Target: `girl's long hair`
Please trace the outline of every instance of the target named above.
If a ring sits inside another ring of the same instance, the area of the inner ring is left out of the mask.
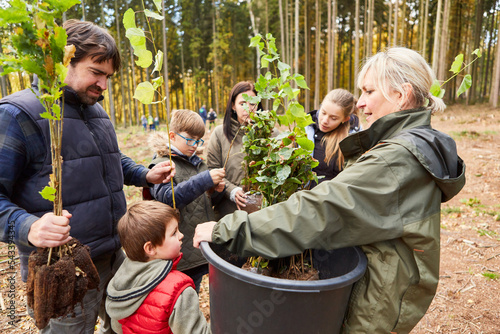
[[[347,137],[350,129],[350,123],[349,120],[343,122],[335,129],[325,134],[320,142],[325,148],[325,163],[329,164],[335,155],[337,155],[337,162],[339,169],[342,169],[344,158],[339,146],[340,141]],[[357,109],[356,105],[357,101],[351,93],[344,89],[334,89],[327,94],[323,100],[323,104],[328,101],[329,102],[337,105],[342,109],[344,118],[349,117],[353,114],[357,116]]]
[[[253,83],[248,81],[243,81],[237,83],[232,89],[229,96],[226,107],[225,114],[223,122],[223,133],[230,143],[233,139],[234,135],[231,131],[231,117],[237,119],[237,115],[233,109],[233,104],[239,94],[244,93],[248,91],[253,91],[257,96],[257,92]],[[256,110],[262,110],[262,105],[259,103]]]

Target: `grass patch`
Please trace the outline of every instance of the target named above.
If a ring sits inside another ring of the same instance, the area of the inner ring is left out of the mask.
[[[479,229],[477,230],[480,236],[487,236],[485,235],[492,237],[497,235],[497,232],[485,229]]]
[[[446,208],[441,208],[441,213],[447,215],[454,213],[458,214],[462,212],[460,208],[461,207],[444,207]]]
[[[456,132],[458,131],[452,131],[451,133],[452,137],[461,138],[465,138],[476,139],[480,137],[481,135],[477,131],[473,131],[463,130],[463,131]]]
[[[498,280],[496,279],[500,278],[500,274],[497,273],[485,272],[481,274],[489,280]]]
[[[464,199],[460,199],[460,202],[470,207],[475,207],[479,206],[481,202],[478,198],[474,197],[475,198]]]

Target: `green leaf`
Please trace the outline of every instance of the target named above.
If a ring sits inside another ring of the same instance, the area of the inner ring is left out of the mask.
[[[297,117],[295,120],[295,121],[299,127],[304,128],[308,125],[309,125],[315,122],[312,119],[311,115],[307,114],[306,115],[305,117]]]
[[[60,106],[56,103],[55,102],[52,106],[52,114],[53,114],[55,119],[58,120],[62,119],[61,118],[61,110]]]
[[[126,30],[131,29],[137,29],[136,23],[135,20],[135,11],[131,8],[130,8],[124,13],[123,18],[123,24]]]
[[[438,80],[436,79],[435,79],[430,89],[430,93],[434,96],[438,98],[441,92],[441,86]]]
[[[42,113],[40,113],[40,117],[45,118],[43,119],[55,120],[55,118],[52,114],[47,111],[46,111]]]
[[[138,58],[136,61],[136,63],[137,65],[142,67],[143,68],[147,68],[151,65],[153,61],[153,57],[151,52],[148,50],[137,50],[134,52]]]
[[[160,76],[152,80],[153,84],[153,87],[155,90],[162,86],[164,81],[163,78],[163,76]]]
[[[472,78],[470,74],[466,74],[468,75],[465,75],[463,80],[457,92],[457,97],[458,97],[463,93],[465,92],[471,87],[472,83]]]
[[[304,89],[309,89],[305,80],[304,76],[295,74],[294,79],[298,86]]]
[[[476,49],[471,53],[474,54],[479,58],[483,56],[482,55],[481,49],[477,48],[479,49]]]
[[[278,70],[279,68],[280,72],[285,71],[287,71],[291,69],[291,67],[287,64],[283,62],[279,61],[278,62]]]
[[[26,4],[19,0],[14,0],[9,2],[10,7],[6,8],[0,8],[0,26],[5,27],[9,24],[25,22],[29,14],[26,9]]]
[[[54,41],[58,48],[62,49],[66,46],[67,42],[67,35],[65,29],[61,27],[55,27],[54,30]]]
[[[65,1],[57,0],[46,0],[44,1],[51,5],[50,6],[61,13],[65,12],[66,11],[75,5],[81,3],[80,0],[63,0]]]
[[[158,11],[158,12],[162,12],[162,0],[153,0],[154,3]]]
[[[306,137],[302,137],[300,138],[296,138],[296,140],[300,147],[301,147],[306,150],[311,151],[315,150],[314,149],[314,142],[309,139]]]
[[[293,116],[298,117],[305,117],[304,107],[300,104],[297,102],[292,102],[289,107],[291,112]]]
[[[55,199],[56,189],[52,187],[46,186],[45,186],[43,190],[39,192],[44,199],[54,202]]]
[[[248,94],[244,93],[242,96],[244,99],[246,101],[253,104],[257,104],[261,102],[261,100],[260,96],[249,96]]]
[[[277,172],[277,178],[281,181],[283,181],[287,179],[291,172],[291,170],[290,166],[286,165],[281,165],[283,166],[278,167]]]
[[[252,47],[258,47],[260,42],[262,38],[263,37],[259,34],[257,34],[257,35],[251,38],[251,41],[249,46]]]
[[[142,82],[137,87],[133,97],[140,101],[141,103],[146,104],[150,104],[152,103],[154,98],[155,90],[153,86],[150,82]]]
[[[69,68],[65,67],[62,63],[56,63],[55,66],[56,74],[58,75],[59,79],[60,82],[64,82],[65,79],[67,75],[68,69]]]
[[[163,52],[160,50],[159,49],[155,57],[155,66],[152,72],[153,74],[156,70],[157,71],[160,73],[161,69],[162,69],[164,57],[163,56]]]
[[[163,20],[164,18],[164,17],[147,9],[145,9],[144,12],[144,14],[148,17],[158,20]],[[160,8],[159,11],[161,10]]]
[[[454,61],[452,65],[451,66],[450,71],[454,73],[455,74],[459,72],[463,63],[464,55],[462,54],[460,54],[456,56]]]

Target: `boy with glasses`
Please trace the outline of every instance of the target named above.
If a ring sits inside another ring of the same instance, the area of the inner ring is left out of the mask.
[[[180,210],[179,228],[183,231],[185,237],[183,247],[183,257],[177,268],[193,279],[198,293],[203,275],[208,274],[208,266],[207,262],[199,250],[193,247],[192,242],[196,225],[215,218],[212,201],[217,201],[221,196],[225,186],[223,180],[225,173],[224,168],[209,170],[204,161],[196,155],[196,149],[204,144],[203,137],[205,133],[205,126],[200,115],[190,110],[175,110],[172,116],[168,136],[164,133],[159,132],[151,137],[150,143],[155,153],[153,160],[150,164],[150,168],[164,161],[172,159],[176,167],[176,174],[173,180],[173,189],[170,183],[159,184],[149,189],[153,199],[167,204],[173,207],[173,199],[175,195],[175,207]]]

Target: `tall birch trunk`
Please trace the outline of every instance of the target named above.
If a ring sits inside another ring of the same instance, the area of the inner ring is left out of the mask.
[[[314,104],[314,108],[319,108],[320,80],[320,50],[321,28],[321,17],[320,13],[319,0],[316,0],[316,19],[315,42],[315,87]]]
[[[498,105],[498,97],[500,85],[500,41],[497,39],[496,53],[494,69],[494,74],[492,82],[492,86],[490,94],[490,99],[489,101],[492,106],[496,108]],[[500,26],[499,24],[499,30],[497,31],[500,31]]]
[[[280,53],[282,58],[281,61],[286,62],[286,57],[285,53],[286,49],[285,47],[286,43],[286,39],[285,22],[283,16],[283,11],[282,0],[279,0],[279,8],[281,35],[281,51]]]
[[[439,58],[440,42],[441,22],[442,0],[438,0],[438,4],[436,18],[436,23],[434,29],[435,29],[434,36],[433,49],[432,64],[432,68],[436,75],[438,75],[437,74],[439,70],[438,65],[439,67]]]
[[[162,1],[162,15],[164,18],[162,21],[162,26],[163,48],[163,68],[164,84],[165,100],[164,104],[166,109],[166,114],[167,124],[170,119],[170,115],[171,111],[170,106],[170,98],[169,83],[168,60],[167,35],[166,24],[165,5],[165,1]]]
[[[360,4],[360,0],[356,0],[355,3],[355,47],[354,74],[355,85],[354,90],[354,95],[357,99],[359,95],[359,90],[356,85],[357,85],[357,80],[359,71],[360,49],[360,44],[359,46],[360,40],[359,36],[360,34],[360,25],[359,18]]]

